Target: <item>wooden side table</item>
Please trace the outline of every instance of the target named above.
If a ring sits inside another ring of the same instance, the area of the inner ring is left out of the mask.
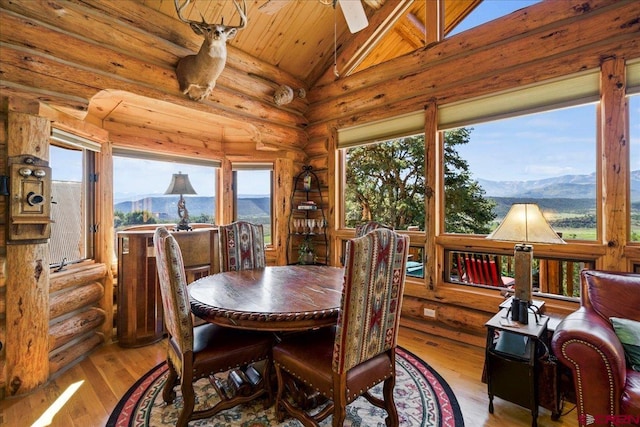
[[[489,412],[494,413],[493,397],[497,396],[531,410],[533,427],[537,426],[538,405],[537,358],[538,348],[545,336],[548,317],[543,315],[536,316],[529,311],[528,325],[511,321],[508,317],[508,308],[503,308],[484,325],[488,328],[486,348],[486,372],[489,400]]]

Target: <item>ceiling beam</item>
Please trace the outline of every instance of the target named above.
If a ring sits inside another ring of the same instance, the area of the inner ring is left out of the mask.
[[[395,24],[413,4],[414,0],[387,0],[383,6],[375,13],[370,17],[368,27],[359,32],[344,44],[337,58],[335,67],[329,67],[318,82],[320,84],[335,80],[336,75],[341,76],[349,75],[372,50],[380,41],[386,33],[392,29]]]

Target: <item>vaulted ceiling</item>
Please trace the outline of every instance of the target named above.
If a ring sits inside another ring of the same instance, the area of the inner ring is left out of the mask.
[[[304,82],[310,87],[325,74],[333,75],[335,55],[342,56],[342,60],[338,62],[340,75],[358,71],[418,49],[438,40],[437,24],[442,27],[441,34],[447,34],[483,0],[345,0],[350,1],[362,1],[370,24],[363,30],[355,34],[350,34],[339,2],[334,9],[333,0],[247,0],[247,24],[229,44],[264,62],[274,65]],[[208,23],[219,23],[223,20],[228,25],[239,25],[240,18],[232,1],[191,0],[183,10],[183,17],[199,22],[203,19]],[[146,6],[178,20],[174,0],[139,0]],[[178,21],[177,25],[188,25]]]
[[[273,96],[277,86],[285,84],[296,90],[309,90],[435,43],[473,10],[482,0],[341,0],[362,2],[370,24],[354,35],[348,30],[339,2],[334,8],[332,0],[246,0],[247,23],[229,43],[227,63],[211,95],[201,102],[192,101],[179,91],[175,71],[179,59],[198,50],[203,41],[179,17],[173,0],[68,0],[24,1],[0,0],[1,32],[0,87],[6,95],[28,92],[41,101],[77,118],[90,120],[108,131],[112,141],[139,145],[173,147],[175,142],[219,153],[231,144],[254,143],[258,150],[284,146],[302,147],[308,137],[304,131],[309,122],[305,115],[311,101],[299,95],[287,106],[275,105]],[[239,24],[239,14],[231,0],[192,0],[182,10],[184,19],[212,23]]]

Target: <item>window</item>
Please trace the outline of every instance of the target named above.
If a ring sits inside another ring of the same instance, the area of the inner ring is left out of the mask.
[[[114,227],[117,231],[132,225],[161,223],[174,224],[180,220],[178,209],[179,195],[165,195],[174,174],[186,174],[196,194],[183,194],[189,217],[189,223],[200,223],[215,224],[215,206],[216,174],[219,163],[213,161],[153,155],[141,152],[119,149],[114,149],[113,167],[114,207]]]
[[[515,284],[514,275],[514,258],[510,255],[500,255],[484,252],[456,251],[445,251],[446,280],[453,283],[500,290],[513,289]],[[534,257],[533,266],[533,278],[532,287],[535,292],[564,297],[579,298],[580,294],[580,279],[579,274],[582,269],[595,269],[595,261],[563,258],[548,258]]]
[[[486,234],[496,228],[513,203],[537,203],[554,229],[562,234],[564,239],[596,240],[596,104],[579,106],[484,123],[445,132],[445,232]]]
[[[450,233],[486,234],[497,226],[512,204],[518,202],[537,203],[551,224],[566,239],[596,241],[596,194],[597,102],[599,98],[599,69],[594,69],[552,80],[438,107],[438,127],[444,131],[445,218],[443,231]],[[481,209],[474,208],[480,203]]]
[[[566,240],[597,242],[596,181],[597,145],[597,102],[599,98],[599,70],[595,69],[501,93],[438,106],[438,126],[442,132],[444,165],[442,179],[444,183],[443,207],[445,212],[443,232],[463,238],[465,247],[472,247],[467,240],[473,235],[484,236],[496,228],[513,203],[537,203],[550,224]],[[496,253],[459,252],[448,249],[445,253],[445,280],[462,285],[498,289],[508,288],[512,272],[513,256]],[[534,291],[550,295],[573,298],[579,297],[578,274],[581,268],[594,268],[594,260],[568,256],[549,258],[536,256],[534,260]]]
[[[631,218],[630,224],[631,230],[631,241],[640,242],[640,94],[635,94],[628,97],[629,113],[630,145],[630,172]]]
[[[527,7],[539,2],[541,0],[483,0],[478,6],[447,34],[447,37],[457,34],[508,14],[520,9]]]
[[[424,134],[412,135],[414,136],[399,137],[372,144],[357,146],[345,149],[344,224],[348,227],[354,227],[359,224],[373,220],[384,223],[398,230],[405,230],[409,227],[416,227],[420,230],[424,230],[425,218],[425,173],[424,169],[425,155]]]
[[[627,84],[629,129],[630,159],[630,240],[634,242],[640,242],[640,60],[628,62],[626,68]]]
[[[52,199],[51,214],[53,222],[51,226],[51,237],[49,241],[50,255],[50,266],[55,267],[76,262],[93,257],[94,197],[94,151],[99,149],[99,144],[54,129],[52,139],[53,143],[50,147],[50,166],[52,170]]]
[[[234,220],[241,220],[263,225],[265,244],[271,244],[272,240],[273,206],[272,208],[273,176],[273,164],[237,163],[232,166],[233,171],[234,193]]]
[[[415,229],[424,230],[425,224],[424,199],[425,185],[425,177],[424,112],[416,112],[339,130],[338,135],[338,146],[341,156],[342,192],[345,202],[342,211],[343,226],[350,227],[372,220],[384,223],[398,230]]]

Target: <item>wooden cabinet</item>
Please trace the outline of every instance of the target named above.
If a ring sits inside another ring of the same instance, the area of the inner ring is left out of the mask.
[[[306,264],[327,265],[329,258],[329,248],[326,230],[327,224],[324,209],[323,199],[319,181],[311,166],[304,166],[303,171],[294,178],[291,200],[291,210],[288,223],[287,250],[287,264]]]
[[[532,418],[532,427],[537,427],[538,407],[539,403],[538,386],[538,377],[539,365],[537,356],[540,352],[540,347],[545,336],[548,317],[543,315],[537,316],[532,312],[528,312],[528,320],[526,324],[510,321],[508,308],[501,308],[500,312],[490,319],[485,325],[488,329],[487,336],[485,365],[489,399],[489,412],[494,413],[493,398],[497,396],[531,410]]]
[[[153,241],[154,228],[146,227],[135,227],[117,233],[118,263],[118,284],[116,297],[117,309],[116,324],[118,341],[121,346],[128,347],[147,345],[161,340],[164,334],[162,301],[157,274]],[[219,271],[216,254],[217,248],[217,229],[209,228],[195,228],[191,231],[181,231],[172,233],[180,246],[182,252],[188,284],[200,277]]]

